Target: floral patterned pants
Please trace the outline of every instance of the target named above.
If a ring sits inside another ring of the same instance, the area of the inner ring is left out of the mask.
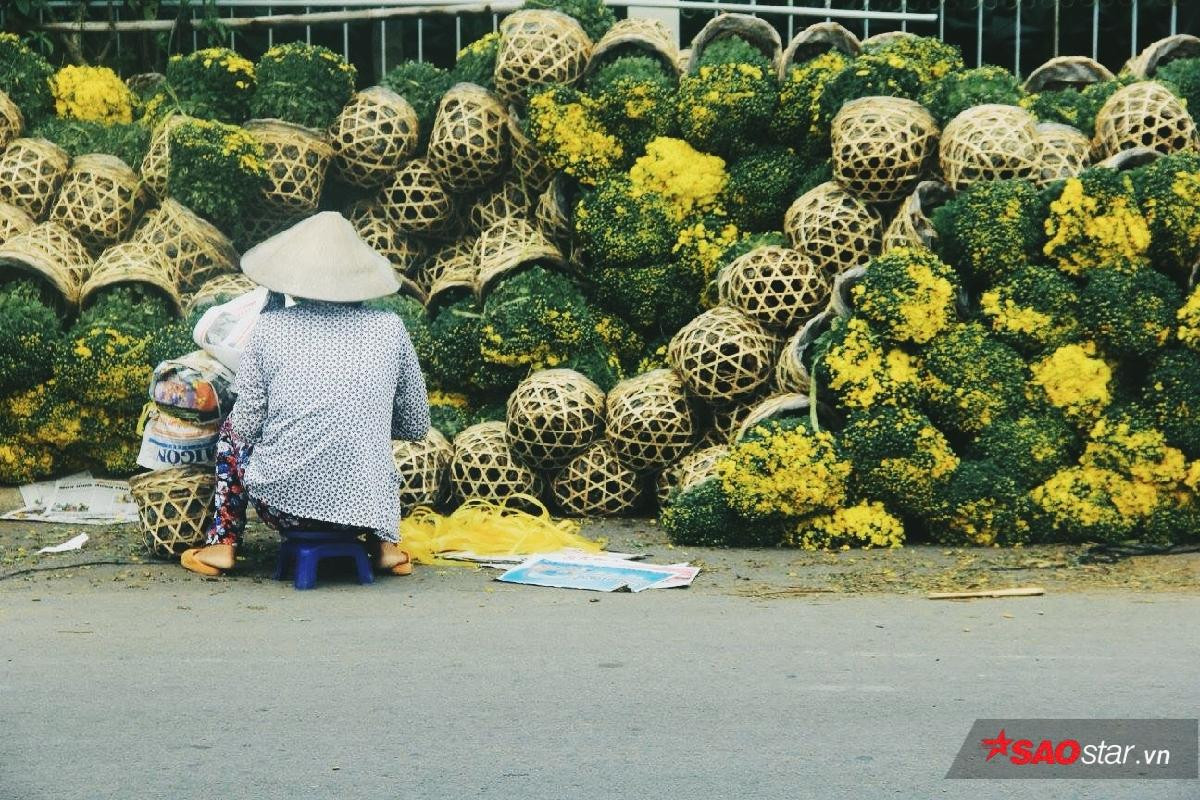
[[[245,442],[233,431],[231,422],[227,419],[221,427],[217,444],[216,467],[215,515],[207,535],[206,544],[239,544],[246,525],[248,503],[252,503],[260,519],[269,527],[280,532],[296,530],[332,530],[365,533],[372,533],[366,529],[329,522],[296,517],[249,496],[243,481],[244,472],[254,446]]]

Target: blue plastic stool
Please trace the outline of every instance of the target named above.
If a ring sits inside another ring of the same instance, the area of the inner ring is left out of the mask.
[[[290,574],[294,574],[294,587],[298,590],[312,589],[316,583],[318,565],[321,560],[329,558],[354,558],[358,584],[373,584],[373,571],[365,544],[357,538],[357,534],[350,532],[326,531],[290,531],[283,534],[275,576],[275,580],[286,580]]]

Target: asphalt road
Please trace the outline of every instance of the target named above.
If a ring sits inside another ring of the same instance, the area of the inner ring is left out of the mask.
[[[329,585],[304,594],[267,581],[185,581],[161,587],[81,580],[0,586],[0,798],[26,800],[91,798],[703,798],[851,799],[890,798],[1088,798],[1149,800],[1200,797],[1197,781],[949,781],[943,777],[975,717],[1194,717],[1200,704],[1198,594],[1052,593],[1045,597],[946,603],[911,596],[814,597],[765,600],[693,589],[610,595],[499,585],[477,572],[428,570],[411,579],[389,579],[368,587]]]

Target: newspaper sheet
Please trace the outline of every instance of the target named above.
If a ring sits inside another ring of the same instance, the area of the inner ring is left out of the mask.
[[[27,485],[20,489],[24,507],[4,514],[1,519],[89,525],[100,525],[138,521],[138,511],[127,482],[94,478],[90,473],[80,473],[53,481]]]

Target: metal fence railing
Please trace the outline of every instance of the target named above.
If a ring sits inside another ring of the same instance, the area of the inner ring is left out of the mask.
[[[458,50],[487,31],[494,30],[504,14],[520,6],[520,0],[278,0],[160,0],[156,19],[135,19],[126,0],[49,0],[39,20],[52,36],[73,36],[77,42],[110,42],[109,60],[134,61],[153,51],[185,51],[221,40],[253,57],[279,41],[299,39],[331,46],[356,64],[365,81],[375,80],[402,59],[415,58],[449,66]],[[1063,54],[1091,55],[1114,69],[1153,40],[1178,32],[1200,32],[1200,0],[741,0],[605,0],[619,15],[646,13],[667,17],[685,44],[716,12],[731,11],[756,14],[772,22],[786,40],[813,21],[834,19],[864,37],[894,29],[939,37],[959,45],[969,63],[993,63],[1025,73],[1052,56]],[[0,2],[0,27],[6,27],[4,5]],[[155,47],[146,47],[147,37],[155,37]]]

